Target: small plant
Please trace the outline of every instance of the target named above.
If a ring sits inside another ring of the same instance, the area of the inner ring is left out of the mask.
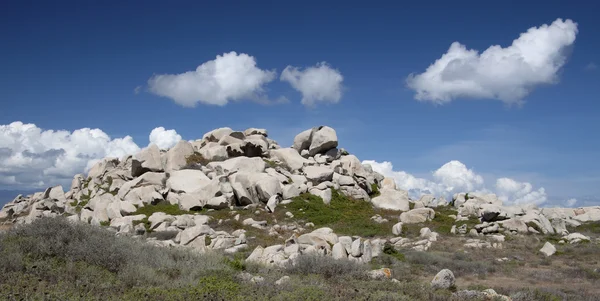
[[[198,164],[204,166],[211,162],[205,158],[198,152],[194,152],[193,154],[187,157],[186,158],[186,164],[189,166]]]
[[[263,160],[267,165],[267,166],[271,168],[275,168],[279,165],[275,162],[267,159],[263,159]]]
[[[405,255],[401,253],[396,250],[390,243],[386,243],[384,246],[383,251],[383,253],[391,256],[400,261],[406,261]]]
[[[110,225],[110,221],[101,221],[100,224],[101,226],[106,227]]]
[[[370,197],[373,198],[379,196],[380,196],[381,193],[380,193],[378,185],[376,183],[372,183],[374,184],[371,184],[371,192]]]

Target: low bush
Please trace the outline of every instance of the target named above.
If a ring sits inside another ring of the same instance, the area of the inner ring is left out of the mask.
[[[358,263],[343,259],[337,260],[330,257],[307,255],[298,257],[296,265],[289,265],[286,269],[287,272],[291,274],[304,275],[321,275],[326,279],[333,278],[348,277],[361,279],[365,278],[366,272],[367,271],[365,266]]]

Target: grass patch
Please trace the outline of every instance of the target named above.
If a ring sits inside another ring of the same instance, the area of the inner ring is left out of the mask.
[[[106,227],[110,225],[110,221],[101,221],[100,224],[100,226]]]
[[[177,204],[169,204],[165,202],[162,202],[155,205],[148,205],[141,207],[137,208],[136,212],[132,214],[134,215],[143,214],[147,216],[151,216],[154,212],[163,212],[170,215],[176,215],[191,214],[190,211],[181,210]]]
[[[263,159],[263,160],[266,164],[268,166],[266,167],[275,168],[280,165],[279,164],[273,161],[267,159]]]
[[[595,221],[597,222],[586,222],[577,227],[569,227],[568,231],[572,232],[589,233],[600,234],[600,221]]]
[[[355,200],[347,197],[340,193],[336,190],[332,190],[332,199],[329,205],[325,205],[320,197],[306,193],[292,199],[292,203],[286,205],[288,210],[293,213],[295,217],[314,223],[315,227],[331,227],[337,234],[344,235],[357,235],[363,237],[385,236],[391,234],[391,226],[389,222],[380,224],[373,222],[370,218],[376,214],[385,215],[384,211],[374,209],[370,203],[360,200]]]

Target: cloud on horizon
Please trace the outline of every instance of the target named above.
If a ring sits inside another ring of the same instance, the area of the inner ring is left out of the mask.
[[[544,188],[534,190],[531,183],[525,182],[521,182],[508,178],[498,178],[495,184],[495,189],[486,189],[483,177],[459,161],[453,160],[443,165],[438,169],[431,173],[431,179],[419,178],[412,175],[404,171],[395,171],[391,162],[386,161],[382,162],[378,162],[371,160],[365,160],[361,163],[371,165],[374,171],[376,171],[387,177],[393,178],[399,188],[409,191],[410,196],[417,199],[423,194],[433,194],[437,196],[444,196],[447,200],[451,200],[454,194],[464,192],[495,193],[503,201],[505,205],[514,205],[533,204],[540,205],[547,202],[547,197]]]
[[[440,104],[448,103],[457,98],[498,99],[507,104],[515,104],[520,105],[524,103],[523,99],[533,91],[537,86],[557,83],[559,71],[567,61],[567,50],[575,41],[578,31],[577,24],[569,19],[563,20],[559,18],[550,25],[545,24],[538,27],[532,27],[515,39],[511,45],[505,48],[498,45],[491,46],[481,53],[458,42],[452,43],[448,51],[432,64],[422,74],[410,74],[406,80],[407,86],[416,92],[415,99]]]
[[[274,80],[276,75],[274,70],[263,70],[257,67],[256,59],[248,54],[232,52],[217,55],[215,59],[203,63],[194,70],[179,74],[167,74],[155,75],[148,80],[149,91],[160,96],[166,97],[185,107],[194,107],[199,103],[210,105],[224,106],[231,101],[247,99],[265,99],[264,85]]]
[[[318,103],[338,103],[342,96],[343,85],[342,87],[343,77],[339,71],[332,68],[325,62],[321,62],[314,66],[309,67],[302,70],[292,66],[287,66],[280,75],[280,80],[288,82],[295,90],[299,91],[302,95],[301,103],[308,107],[312,107]]]
[[[57,184],[68,185],[75,174],[85,172],[99,160],[106,157],[115,157],[119,158],[139,152],[141,148],[133,140],[131,136],[126,136],[122,138],[112,138],[100,129],[81,128],[72,132],[63,130],[44,130],[33,124],[27,124],[17,121],[7,125],[0,125],[0,189],[38,189]],[[159,147],[164,149],[174,145],[181,140],[181,136],[174,130],[166,130],[162,127],[153,129],[149,136],[150,143],[156,143]]]

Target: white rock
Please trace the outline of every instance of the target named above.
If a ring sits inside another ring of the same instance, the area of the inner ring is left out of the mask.
[[[279,286],[280,285],[282,285],[290,281],[290,277],[288,276],[284,276],[282,277],[274,283]]]
[[[329,168],[322,166],[308,166],[304,168],[304,172],[306,177],[308,181],[312,182],[314,185],[318,185],[319,183],[327,181],[331,181],[333,178],[333,170]]]
[[[362,255],[363,249],[363,243],[361,239],[359,238],[357,238],[357,239],[353,241],[351,247],[351,251],[350,255],[351,255],[354,257],[359,257]]]
[[[187,158],[195,153],[191,143],[185,140],[181,140],[172,148],[168,150],[166,154],[165,171],[170,172],[178,170],[187,165]]]
[[[402,227],[403,223],[401,222],[397,223],[392,227],[392,233],[397,236],[401,235],[402,231]]]
[[[433,220],[435,216],[435,211],[430,208],[421,208],[417,209],[414,209],[407,212],[403,212],[400,216],[400,221],[404,223],[409,224],[423,223],[427,221]]]
[[[272,213],[274,212],[277,205],[281,200],[280,196],[278,195],[274,195],[269,198],[269,199],[266,206],[267,210]]]
[[[346,249],[342,243],[338,242],[332,247],[332,257],[335,259],[347,259],[348,257],[348,255]]]
[[[542,248],[540,249],[540,253],[541,252],[547,256],[547,257],[551,256],[556,253],[556,248],[551,243],[547,242],[546,242]]]
[[[447,269],[443,269],[434,277],[431,283],[431,287],[435,289],[449,289],[455,286],[455,279],[454,275],[451,271]]]
[[[332,128],[327,126],[323,126],[316,129],[316,131],[312,133],[311,142],[309,149],[309,153],[312,157],[316,154],[325,152],[329,150],[338,146],[338,139],[335,130]]]
[[[283,165],[291,171],[301,170],[305,165],[307,165],[311,162],[300,155],[296,149],[292,148],[280,148],[282,149],[270,150],[270,156],[277,159],[282,162]]]
[[[190,193],[203,188],[210,180],[202,171],[198,170],[187,169],[185,170],[179,170],[171,172],[169,179],[167,181],[167,187],[173,191],[178,192]]]
[[[409,204],[408,192],[403,190],[395,190],[387,188],[381,188],[380,191],[380,195],[370,200],[374,207],[382,209],[394,210],[403,211],[407,211],[410,209]]]

